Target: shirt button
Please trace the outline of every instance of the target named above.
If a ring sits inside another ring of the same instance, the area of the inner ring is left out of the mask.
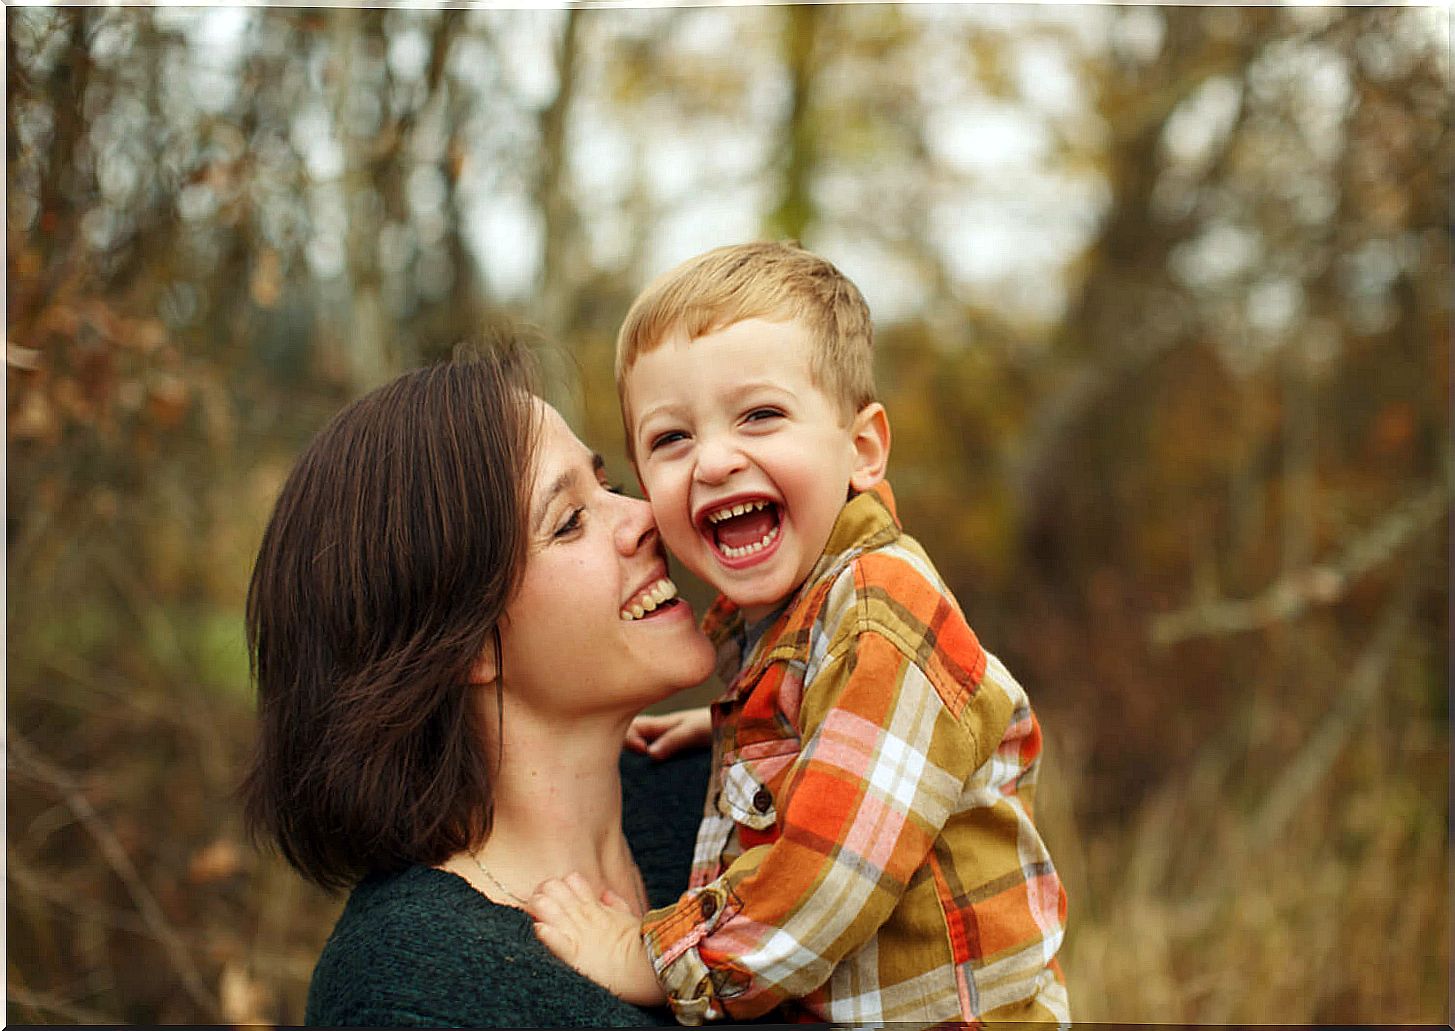
[[[711,919],[718,909],[718,903],[716,897],[711,894],[704,894],[699,897],[699,905],[702,918],[705,920]]]
[[[773,804],[773,800],[771,792],[765,787],[760,787],[755,794],[752,801],[753,806],[756,811],[761,814],[767,813],[771,809]]]

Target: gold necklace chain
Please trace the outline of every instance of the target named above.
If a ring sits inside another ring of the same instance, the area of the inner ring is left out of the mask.
[[[517,903],[523,908],[528,908],[528,902],[512,891],[500,882],[481,861],[477,853],[473,852],[469,853],[478,868],[487,879],[491,885]]]
[[[516,902],[523,908],[529,909],[529,902],[512,891],[497,879],[484,864],[476,852],[472,851],[468,853],[477,867],[493,887]],[[651,908],[645,893],[644,886],[638,878],[635,884],[638,902],[641,907],[641,912],[645,913]]]

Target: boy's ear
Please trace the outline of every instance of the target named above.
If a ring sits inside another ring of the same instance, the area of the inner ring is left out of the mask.
[[[854,464],[849,485],[857,492],[866,492],[884,479],[891,442],[891,434],[886,412],[883,405],[873,401],[859,410],[851,424],[852,439],[855,452]]]

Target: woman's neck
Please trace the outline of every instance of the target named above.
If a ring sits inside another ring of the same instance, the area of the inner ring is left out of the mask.
[[[494,806],[491,833],[467,863],[484,869],[486,894],[506,903],[526,899],[540,881],[577,871],[596,889],[610,888],[635,905],[641,900],[640,880],[621,826],[621,794],[618,761],[626,720],[604,718],[564,728],[558,719],[540,719],[509,705],[504,719],[504,753],[491,763],[498,771],[492,791]],[[515,898],[498,899],[501,889]]]

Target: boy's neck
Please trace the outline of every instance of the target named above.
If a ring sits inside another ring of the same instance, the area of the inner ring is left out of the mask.
[[[741,629],[742,635],[742,662],[747,660],[764,634],[787,605],[788,600],[784,599],[775,607],[770,609],[756,618],[752,618],[747,610],[743,610],[744,621]],[[760,612],[761,607],[754,607]]]
[[[758,605],[740,608],[745,628],[755,627],[766,622],[773,616],[782,611],[787,601],[787,596],[770,605]]]

